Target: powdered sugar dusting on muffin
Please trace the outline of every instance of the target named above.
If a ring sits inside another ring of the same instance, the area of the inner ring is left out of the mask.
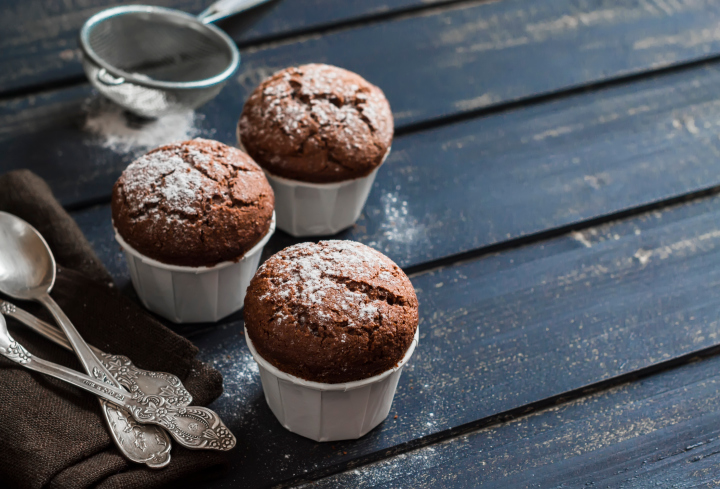
[[[302,243],[288,248],[279,253],[272,262],[276,272],[290,278],[277,288],[277,293],[282,297],[292,297],[296,303],[315,306],[328,302],[344,311],[355,310],[361,319],[370,319],[378,312],[378,306],[371,303],[380,300],[371,298],[361,290],[351,290],[351,284],[371,280],[381,273],[390,273],[396,266],[390,260],[369,247],[353,241],[324,241],[319,244],[309,243]],[[267,261],[260,270],[267,266]]]
[[[257,242],[269,229],[274,203],[272,190],[260,167],[244,152],[215,141],[196,139],[158,148],[139,158],[126,169],[114,187],[112,206],[114,224],[125,241],[141,253],[165,263],[187,266],[206,266],[240,257]]]
[[[245,105],[238,126],[238,132],[243,144],[256,161],[278,176],[314,182],[340,181],[365,176],[381,163],[393,139],[393,120],[389,105],[382,91],[352,72],[324,64],[309,64],[280,71],[266,80],[253,92]]]
[[[404,354],[411,342],[417,326],[417,298],[408,277],[388,257],[360,243],[349,241],[322,241],[292,246],[274,255],[260,268],[251,282],[245,302],[245,325],[258,353],[282,370],[305,379],[323,382],[345,382],[368,377],[392,367]]]
[[[199,214],[194,205],[197,199],[197,194],[202,192],[203,185],[209,185],[208,178],[203,175],[199,171],[187,164],[183,164],[180,168],[178,168],[171,174],[163,178],[163,182],[159,189],[160,193],[164,196],[168,207],[184,214],[193,215]]]
[[[287,135],[302,135],[302,120],[308,114],[322,126],[332,125],[339,126],[346,134],[357,130],[359,125],[366,125],[373,131],[389,131],[387,114],[380,118],[375,107],[388,104],[381,92],[368,90],[357,83],[344,84],[339,75],[339,69],[321,64],[311,64],[287,70],[274,85],[267,86],[262,91],[267,107],[266,117],[278,124]],[[285,106],[280,101],[295,96],[298,103]],[[353,145],[350,139],[343,142],[349,148]]]
[[[124,188],[125,194],[138,195],[144,196],[136,202],[137,206],[136,212],[144,212],[157,213],[159,209],[156,205],[162,201],[164,212],[176,213],[192,216],[198,216],[197,202],[204,191],[217,189],[217,183],[203,174],[175,151],[169,149],[152,152],[143,156],[128,166],[123,175]],[[194,150],[193,157],[187,160],[209,160],[209,156]],[[153,192],[147,191],[150,186]]]

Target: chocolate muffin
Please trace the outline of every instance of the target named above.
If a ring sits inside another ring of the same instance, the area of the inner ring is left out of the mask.
[[[215,141],[199,139],[162,146],[150,152],[130,164],[113,187],[112,216],[114,225],[124,241],[145,256],[167,264],[195,267],[211,266],[223,261],[238,260],[268,233],[274,206],[274,194],[260,167],[244,152]]]
[[[238,139],[254,160],[273,175],[301,181],[321,183],[342,181],[366,176],[381,164],[392,142],[394,127],[390,106],[382,91],[355,73],[337,67],[321,64],[310,64],[279,71],[261,83],[250,96],[245,105],[238,126]]]
[[[375,376],[397,365],[411,345],[418,323],[418,301],[412,285],[402,270],[386,256],[362,244],[350,241],[323,241],[317,244],[305,243],[292,246],[274,255],[261,266],[251,282],[245,300],[245,327],[258,354],[282,371],[306,380],[327,383],[349,382]]]

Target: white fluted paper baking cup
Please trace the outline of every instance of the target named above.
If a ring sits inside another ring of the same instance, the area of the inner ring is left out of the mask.
[[[353,225],[359,217],[364,207],[378,171],[392,150],[389,148],[380,165],[367,176],[346,181],[327,183],[311,183],[279,177],[265,170],[265,174],[275,194],[275,209],[277,213],[278,228],[296,237],[314,236],[335,234]],[[238,147],[243,148],[240,142]]]
[[[263,389],[267,403],[281,424],[288,430],[316,441],[325,442],[360,438],[384,421],[389,413],[403,367],[412,355],[419,341],[419,327],[412,342],[405,355],[397,366],[376,376],[348,383],[332,384],[307,381],[281,371],[267,361],[258,354],[245,329],[245,338],[249,349],[259,368]]]
[[[215,322],[242,308],[247,288],[258,267],[264,246],[275,231],[275,213],[267,234],[237,262],[231,261],[222,262],[212,267],[198,267],[176,266],[163,263],[143,255],[126,243],[115,229],[115,238],[123,249],[129,268],[132,282],[141,301],[146,308],[176,323]]]

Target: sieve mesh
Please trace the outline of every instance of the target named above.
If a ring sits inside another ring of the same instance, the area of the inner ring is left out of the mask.
[[[173,13],[165,9],[125,10],[91,23],[80,36],[86,55],[84,65],[89,78],[98,90],[113,101],[142,116],[151,117],[195,108],[215,96],[223,86],[216,80],[237,62],[237,50],[227,37],[196,19],[185,14]]]
[[[202,24],[181,23],[168,16],[132,12],[112,17],[96,25],[89,33],[89,45],[98,56],[111,66],[123,71],[142,74],[156,80],[176,82],[199,81],[219,75],[226,69],[232,60],[232,56],[224,41]]]

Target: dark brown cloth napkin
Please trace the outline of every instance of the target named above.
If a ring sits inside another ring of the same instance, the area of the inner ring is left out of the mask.
[[[187,487],[196,481],[223,473],[226,457],[220,452],[186,450],[174,443],[171,463],[165,469],[157,470],[126,461],[112,442],[95,397],[63,382],[26,370],[0,356],[0,486],[24,488],[154,488],[169,485]],[[194,404],[207,405],[222,393],[222,379],[219,373],[195,358],[199,351],[191,342],[166,328],[135,303],[113,289],[110,276],[71,217],[60,206],[43,180],[28,171],[17,171],[0,176],[0,210],[15,214],[32,224],[47,240],[59,265],[59,272],[52,295],[88,342],[109,353],[127,355],[139,368],[170,372],[180,377],[194,398]],[[42,358],[83,371],[74,355],[49,342],[8,318],[11,334],[30,351]],[[21,307],[52,323],[48,315],[36,304],[15,302]]]

